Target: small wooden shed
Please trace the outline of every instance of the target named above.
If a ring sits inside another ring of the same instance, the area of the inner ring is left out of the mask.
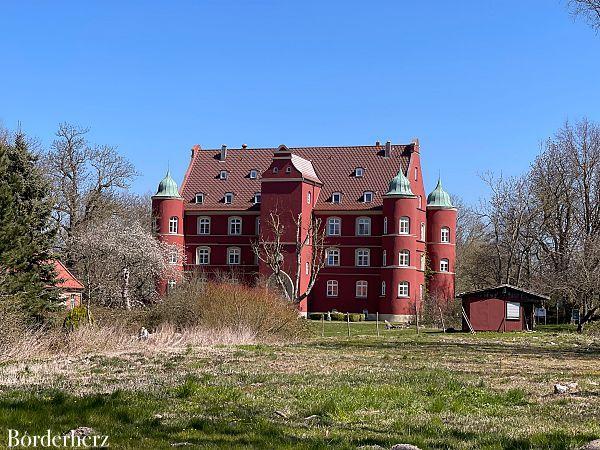
[[[461,299],[465,314],[472,326],[474,331],[513,331],[532,330],[534,326],[534,310],[545,300],[550,300],[547,296],[507,284],[458,294]],[[468,323],[463,316],[463,331],[469,331]]]

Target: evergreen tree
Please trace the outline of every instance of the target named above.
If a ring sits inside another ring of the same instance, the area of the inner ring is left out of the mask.
[[[57,305],[58,293],[54,287],[56,274],[51,259],[51,251],[55,236],[55,230],[49,226],[52,208],[49,185],[36,165],[36,158],[29,150],[23,133],[17,133],[13,144],[0,142],[0,301],[18,303],[32,319],[41,320],[46,312]]]

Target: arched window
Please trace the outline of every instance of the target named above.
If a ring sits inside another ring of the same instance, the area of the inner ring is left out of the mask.
[[[388,233],[388,218],[386,217],[384,217],[383,224],[383,233],[384,235]]]
[[[234,194],[230,192],[226,193],[225,192],[224,198],[223,200],[225,204],[232,204],[233,200]]]
[[[449,272],[449,260],[447,259],[441,259],[440,262],[440,271],[443,272]]]
[[[327,235],[330,236],[337,236],[341,235],[341,219],[338,217],[329,217],[327,221]]]
[[[382,255],[382,266],[386,266],[387,264],[387,254],[386,250],[383,250]]]
[[[291,167],[289,166],[287,167],[286,168],[285,173],[288,174],[292,173],[291,172]]]
[[[199,217],[197,221],[197,233],[201,235],[206,235],[210,234],[210,229],[211,219],[208,217]]]
[[[310,270],[310,266],[309,262],[306,262],[305,265],[305,275],[309,275]]]
[[[420,194],[418,197],[418,208],[421,209],[422,207],[422,197]]]
[[[399,251],[399,266],[404,267],[408,267],[410,264],[410,251],[406,249]]]
[[[239,217],[230,217],[228,220],[228,231],[229,235],[241,235],[242,233],[242,219]]]
[[[409,282],[407,281],[401,281],[398,285],[398,297],[409,297]]]
[[[405,216],[404,216],[399,219],[399,229],[398,233],[401,234],[409,234],[410,232],[410,218]]]
[[[327,283],[327,291],[326,293],[327,297],[337,297],[338,295],[338,281],[336,280],[328,280]]]
[[[420,257],[420,269],[423,271],[425,271],[426,267],[426,254],[424,253],[422,253]]]
[[[450,241],[450,229],[447,227],[442,227],[441,230],[441,242],[444,243],[449,243]]]
[[[307,193],[307,204],[311,204],[311,193],[309,190]]]
[[[227,264],[230,265],[239,265],[241,262],[241,252],[240,248],[236,247],[229,247],[227,250]]]
[[[370,266],[370,249],[360,248],[356,250],[356,266],[362,267],[366,267]]]
[[[211,248],[207,247],[202,246],[204,247],[197,247],[196,252],[196,264],[201,265],[209,265],[210,263],[210,249]]]
[[[385,296],[386,294],[386,285],[385,281],[382,281],[381,284],[381,290],[380,294],[381,296]]]
[[[171,216],[169,220],[169,233],[173,234],[177,234],[178,232],[178,217],[176,216]]]
[[[359,298],[366,298],[368,293],[368,285],[367,281],[363,280],[360,280],[356,282],[356,297]]]
[[[371,219],[367,217],[360,217],[356,219],[356,235],[361,236],[367,236],[371,235]]]
[[[326,251],[326,260],[327,266],[339,266],[340,264],[340,250],[337,248],[328,248]]]
[[[426,237],[426,226],[424,222],[421,222],[421,240],[424,241],[425,241]]]

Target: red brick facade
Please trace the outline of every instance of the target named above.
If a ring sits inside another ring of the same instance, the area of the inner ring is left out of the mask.
[[[409,320],[426,292],[425,277],[428,253],[432,272],[429,282],[437,297],[454,298],[454,275],[456,210],[452,208],[427,208],[422,174],[419,144],[415,141],[407,145],[377,144],[373,146],[251,149],[246,147],[239,149],[203,150],[195,146],[181,189],[173,195],[158,194],[153,197],[153,208],[160,240],[179,245],[185,249],[186,265],[177,262],[182,272],[201,270],[209,274],[234,271],[250,284],[260,275],[268,278],[270,269],[255,258],[250,245],[261,234],[267,233],[268,214],[276,210],[285,226],[284,266],[293,280],[296,270],[294,217],[320,217],[328,232],[326,240],[328,263],[321,271],[308,299],[300,305],[301,312],[320,312],[334,309],[345,312],[379,312],[382,317],[394,320]],[[387,195],[388,185],[400,170],[410,181],[411,196]],[[307,247],[301,259],[301,290],[305,290],[309,280],[307,272],[311,249]],[[168,283],[165,279],[158,288],[164,293]],[[442,243],[442,228],[450,230],[445,235]],[[175,219],[180,227],[173,229]],[[440,268],[441,260],[449,262]]]

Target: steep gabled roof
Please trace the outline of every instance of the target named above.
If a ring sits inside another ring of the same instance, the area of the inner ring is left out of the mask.
[[[287,149],[291,152],[293,165],[308,178],[316,177],[315,181],[323,182],[322,191],[315,206],[315,210],[381,210],[383,202],[383,196],[387,191],[389,182],[401,169],[406,175],[408,168],[413,144],[406,145],[392,145],[389,158],[384,155],[385,146],[293,147]],[[227,156],[223,162],[220,158],[220,149],[202,150],[196,147],[180,191],[185,203],[185,210],[252,210],[258,208],[253,203],[254,194],[261,191],[260,175],[270,166],[276,148],[247,148],[227,149]],[[342,204],[331,204],[331,195],[335,192],[342,192]],[[223,198],[227,191],[235,194],[232,205],[224,205]],[[365,191],[373,191],[373,202],[363,203],[362,198]],[[205,193],[204,204],[194,204],[195,193]],[[219,173],[223,170],[228,171],[227,180],[219,180]],[[364,176],[355,177],[355,168],[364,168]],[[259,174],[258,179],[251,179],[249,175],[254,168]]]
[[[54,264],[58,282],[57,282],[56,286],[63,290],[83,290],[84,286],[59,260],[54,260]]]
[[[546,300],[550,300],[551,297],[541,294],[516,286],[508,284],[502,284],[500,285],[481,289],[460,293],[456,297],[464,298],[476,296],[505,295],[506,295],[507,291],[511,291],[516,292],[531,300],[537,301]]]

